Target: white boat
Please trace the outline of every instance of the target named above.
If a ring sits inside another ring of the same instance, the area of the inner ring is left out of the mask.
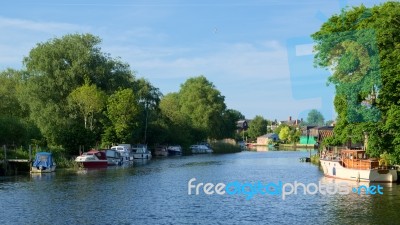
[[[106,155],[107,154],[103,151],[91,150],[89,151],[84,153],[76,158],[75,161],[76,162],[81,166],[84,168],[106,168],[108,165],[108,161]]]
[[[379,159],[367,158],[365,150],[355,150],[347,149],[341,151],[340,157],[335,157],[335,156],[326,154],[321,157],[320,162],[324,172],[324,175],[328,177],[357,181],[358,182],[381,182],[392,183],[397,181],[397,171],[395,168],[379,166]]]
[[[55,172],[56,166],[56,164],[53,159],[52,153],[46,152],[39,152],[37,153],[36,154],[35,160],[33,163],[31,169],[31,173],[48,173]]]
[[[182,153],[182,149],[180,145],[175,145],[173,146],[168,146],[167,150],[168,150],[169,155],[181,155]]]
[[[139,144],[137,145],[132,146],[132,150],[131,154],[133,157],[133,159],[151,159],[152,157],[151,152],[148,150],[147,145]]]
[[[206,145],[193,145],[191,146],[190,147],[190,148],[193,154],[209,153],[211,153],[214,151]]]
[[[120,153],[120,152],[114,149],[108,149],[104,152],[106,152],[106,155],[108,163],[109,166],[120,165],[123,163],[123,158]]]
[[[113,149],[119,152],[122,158],[123,163],[124,162],[127,162],[133,160],[133,158],[130,153],[131,153],[131,150],[127,148],[128,147],[121,145],[117,145],[119,146],[112,146],[111,149]]]

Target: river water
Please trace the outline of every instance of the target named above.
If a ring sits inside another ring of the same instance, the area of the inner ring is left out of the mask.
[[[193,185],[200,183],[227,184],[237,181],[241,184],[250,183],[254,184],[260,180],[263,184],[270,182],[274,184],[300,182],[305,184],[323,182],[339,182],[324,178],[321,170],[313,164],[300,162],[299,158],[310,154],[306,151],[268,151],[264,152],[243,152],[234,154],[214,155],[197,155],[156,159],[146,162],[138,161],[131,165],[98,170],[57,170],[56,174],[33,175],[27,174],[14,177],[0,177],[0,224],[301,224],[395,224],[400,222],[400,186],[395,184],[383,186],[383,195],[349,193],[345,195],[338,194],[324,195],[319,193],[305,195],[300,191],[283,199],[281,195],[259,194],[250,199],[243,194],[206,195],[201,190],[199,195],[195,195],[195,188],[191,189],[193,195],[188,195],[188,180],[197,178]],[[348,184],[355,187],[359,184]],[[230,189],[232,194],[235,189]]]

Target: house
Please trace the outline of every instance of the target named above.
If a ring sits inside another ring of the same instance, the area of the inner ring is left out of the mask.
[[[300,138],[300,144],[314,144],[321,143],[324,139],[328,137],[333,136],[333,126],[305,126],[303,127],[302,128],[302,135]]]
[[[267,145],[271,143],[269,142],[277,142],[279,140],[279,136],[277,134],[273,133],[270,133],[263,135],[257,138],[257,145]]]
[[[279,124],[285,124],[289,126],[298,126],[301,125],[299,124],[303,122],[303,121],[302,117],[300,120],[298,119],[293,120],[291,116],[289,116],[288,120],[284,121],[280,121]]]
[[[247,130],[248,127],[249,129],[249,122],[248,124],[247,120],[240,120],[236,122],[236,126],[238,130]]]
[[[239,133],[244,130],[245,132],[248,128],[248,123],[250,123],[246,120],[240,120],[236,122],[237,128],[237,133]]]

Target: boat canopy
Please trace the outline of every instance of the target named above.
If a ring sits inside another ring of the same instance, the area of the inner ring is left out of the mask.
[[[42,166],[43,167],[48,168],[53,166],[53,158],[52,153],[46,152],[38,152],[37,154],[36,152],[36,157],[34,162],[33,165],[34,167],[38,167]]]

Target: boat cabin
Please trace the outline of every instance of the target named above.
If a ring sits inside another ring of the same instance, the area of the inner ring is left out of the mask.
[[[368,158],[366,154],[365,150],[346,149],[341,151],[341,162],[342,160],[343,167],[355,169],[365,169],[365,170],[379,167],[379,161],[376,159]]]
[[[93,159],[106,160],[107,160],[106,153],[103,151],[91,150],[89,151],[84,153],[81,155],[85,155],[89,157],[88,158],[92,157]]]

